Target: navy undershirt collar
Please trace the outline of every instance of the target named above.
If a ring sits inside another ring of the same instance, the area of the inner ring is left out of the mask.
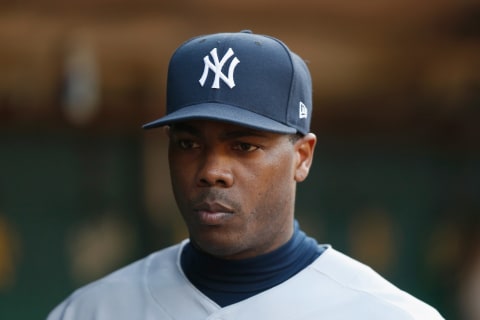
[[[324,251],[326,247],[319,246],[315,239],[306,236],[295,220],[295,227],[293,236],[287,243],[274,251],[264,255],[244,260],[225,260],[214,257],[199,250],[189,243],[184,247],[181,257],[181,266],[188,279],[203,293],[222,307],[245,299],[280,284],[300,271],[310,264]]]

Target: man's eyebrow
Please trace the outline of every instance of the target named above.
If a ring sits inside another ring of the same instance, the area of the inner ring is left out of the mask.
[[[197,136],[200,135],[200,131],[193,126],[189,125],[185,123],[175,123],[170,126],[170,130],[173,132],[182,132],[193,135]]]
[[[263,137],[261,138],[267,137],[268,134],[266,132],[259,130],[248,128],[239,127],[234,129],[225,131],[221,134],[220,139],[225,140],[241,138],[248,137]],[[176,133],[180,132],[190,134],[194,136],[201,136],[201,131],[193,125],[185,123],[176,123],[171,125],[172,132]]]
[[[265,132],[257,130],[246,128],[242,129],[244,128],[236,130],[228,131],[223,134],[222,134],[221,138],[226,140],[230,139],[234,139],[248,137],[261,137],[263,138],[268,136]]]

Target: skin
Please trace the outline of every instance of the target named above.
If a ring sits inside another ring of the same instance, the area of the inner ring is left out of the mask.
[[[293,142],[289,135],[266,132],[222,122],[196,120],[176,124],[166,130],[169,140],[169,161],[173,191],[180,211],[187,226],[192,244],[201,250],[214,256],[226,259],[244,259],[267,253],[276,249],[288,241],[293,233],[294,210],[296,183],[303,181],[307,176],[312,162],[316,138],[314,134],[310,133]]]

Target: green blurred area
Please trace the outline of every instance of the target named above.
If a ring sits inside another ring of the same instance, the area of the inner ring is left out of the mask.
[[[0,277],[9,277],[0,291],[0,310],[2,319],[38,319],[46,316],[47,311],[80,283],[72,280],[68,251],[73,231],[80,225],[89,224],[92,229],[100,216],[108,214],[118,216],[129,223],[141,238],[142,191],[139,164],[139,141],[133,137],[123,136],[91,136],[78,134],[3,132],[0,136],[0,165],[1,169],[0,192],[0,218],[8,227],[11,250],[9,255],[3,254],[1,259],[12,259],[11,263],[4,260],[0,264],[12,264],[14,268]],[[137,257],[145,251],[136,240],[133,249],[109,267],[116,267]]]

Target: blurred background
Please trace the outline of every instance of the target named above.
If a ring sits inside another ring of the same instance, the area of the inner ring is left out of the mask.
[[[166,66],[174,49],[187,39],[200,34],[247,29],[277,37],[308,61],[314,84],[314,116],[312,128],[319,140],[311,176],[298,188],[297,217],[304,229],[322,243],[328,243],[375,268],[393,283],[436,307],[448,319],[479,320],[480,316],[480,1],[415,1],[411,0],[363,1],[297,0],[293,2],[266,0],[221,1],[85,0],[34,0],[13,1],[0,1],[0,319],[44,319],[50,310],[76,288],[134,260],[187,237],[171,193],[166,158],[166,139],[161,130],[142,132],[141,125],[164,114]]]

